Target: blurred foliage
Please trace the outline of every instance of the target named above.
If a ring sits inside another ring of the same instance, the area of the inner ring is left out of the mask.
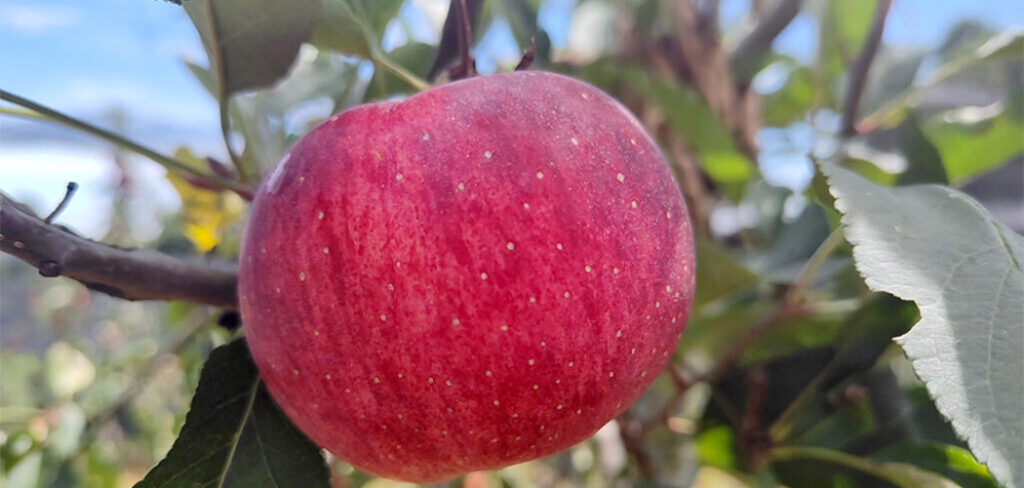
[[[449,486],[486,487],[578,486],[813,487],[938,486],[999,487],[940,413],[901,349],[892,342],[920,318],[916,304],[869,290],[856,268],[850,246],[830,239],[841,218],[827,180],[811,161],[831,161],[885,187],[927,183],[962,185],[1006,164],[1024,151],[1024,45],[1020,32],[992,32],[972,21],[956,25],[938,47],[881,45],[860,104],[860,134],[848,138],[838,133],[848,71],[866,38],[877,2],[860,0],[806,1],[799,19],[813,24],[814,58],[806,62],[772,50],[759,58],[751,85],[759,127],[757,155],[741,149],[734,132],[686,75],[664,69],[664,60],[650,54],[672,41],[678,20],[672,2],[656,0],[582,0],[565,13],[568,32],[546,32],[538,12],[566,2],[511,0],[485,2],[473,36],[477,41],[509,34],[517,54],[536,41],[534,68],[562,72],[597,85],[619,99],[645,123],[678,170],[673,143],[682,143],[699,167],[712,225],[697,243],[698,288],[688,328],[673,359],[676,375],[663,374],[620,422],[612,422],[584,443],[548,458],[455,480]],[[182,427],[206,357],[232,335],[216,326],[216,311],[180,303],[125,303],[64,280],[40,280],[32,270],[4,256],[0,348],[0,485],[11,488],[132,486],[169,452]],[[265,175],[293,141],[333,114],[362,103],[399,98],[415,91],[409,80],[427,76],[440,38],[441,19],[423,20],[441,1],[302,0],[268,1],[191,0],[185,3],[208,56],[207,62],[186,65],[221,107],[227,144],[244,176]],[[183,201],[180,211],[162,221],[163,233],[146,245],[173,254],[236,257],[245,208],[236,195],[210,192],[179,178],[167,177]],[[369,476],[328,455],[333,486],[394,487],[407,485]],[[752,8],[737,24],[717,24],[728,51],[760,17]],[[473,53],[507,71],[519,61],[490,44],[477,46]],[[433,38],[416,37],[408,25],[414,15],[439,34]],[[175,157],[199,167],[217,164],[182,147]],[[639,453],[624,441],[634,431],[630,418],[643,424]],[[714,369],[743,339],[756,338],[719,372]],[[142,199],[129,184],[112,189],[125,203]],[[111,228],[131,227],[122,207],[111,216]],[[815,174],[782,186],[777,174]],[[800,313],[786,313],[795,293]],[[679,378],[695,383],[682,393]],[[718,2],[692,2],[703,9]],[[127,178],[132,167],[117,165]]]

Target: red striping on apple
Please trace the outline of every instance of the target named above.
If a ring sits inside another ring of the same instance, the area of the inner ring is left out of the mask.
[[[666,365],[685,324],[694,289],[694,248],[686,209],[672,174],[650,137],[626,109],[598,89],[563,76],[539,72],[518,72],[472,78],[431,89],[401,101],[363,105],[342,113],[305,136],[288,151],[256,196],[241,255],[239,300],[250,349],[270,392],[285,412],[314,442],[363,470],[395,479],[424,482],[448,479],[473,470],[494,469],[554,453],[582,441],[631,404]]]

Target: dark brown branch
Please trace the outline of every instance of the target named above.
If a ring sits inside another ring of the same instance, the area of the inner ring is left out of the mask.
[[[773,40],[789,25],[799,12],[804,0],[781,0],[776,8],[763,19],[757,25],[737,46],[730,56],[729,64],[735,77],[740,84],[748,82],[756,72],[755,68],[758,61],[765,53],[769,52]]]
[[[83,238],[59,226],[47,224],[29,209],[0,192],[0,250],[32,265],[45,277],[65,276],[80,282],[92,289],[128,300],[177,300],[226,308],[236,308],[237,275],[234,266],[223,263],[189,261],[146,249],[126,249],[110,246]]]
[[[870,30],[858,56],[849,70],[849,78],[842,116],[842,135],[851,136],[857,133],[856,126],[860,101],[866,84],[869,71],[879,47],[887,16],[892,0],[880,0],[877,4]]]
[[[463,16],[461,4],[463,0],[452,0],[442,31],[435,59],[428,74],[428,79],[434,80],[451,66],[452,62],[460,60],[463,32],[467,23],[470,30],[467,46],[472,43],[471,35],[479,19],[483,0],[464,0],[466,14]]]

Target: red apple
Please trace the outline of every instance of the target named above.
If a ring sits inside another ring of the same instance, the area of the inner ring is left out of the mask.
[[[622,105],[592,86],[558,75],[539,72],[517,72],[469,79],[430,89],[404,100],[363,105],[334,117],[294,144],[256,195],[241,254],[240,306],[249,346],[267,387],[282,409],[314,442],[361,469],[390,478],[421,482],[443,480],[474,470],[493,469],[551,454],[581,442],[630,405],[665,366],[685,324],[694,289],[694,252],[686,208],[669,169],[649,135]]]

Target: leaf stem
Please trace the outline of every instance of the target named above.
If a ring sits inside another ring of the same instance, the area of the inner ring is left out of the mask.
[[[4,90],[0,90],[0,99],[28,109],[35,113],[4,108],[3,113],[11,115],[48,121],[58,123],[79,130],[146,157],[163,166],[174,173],[203,182],[218,188],[228,189],[243,195],[252,195],[253,189],[238,181],[199,171],[186,163],[171,157],[166,156],[113,132],[106,130]]]

